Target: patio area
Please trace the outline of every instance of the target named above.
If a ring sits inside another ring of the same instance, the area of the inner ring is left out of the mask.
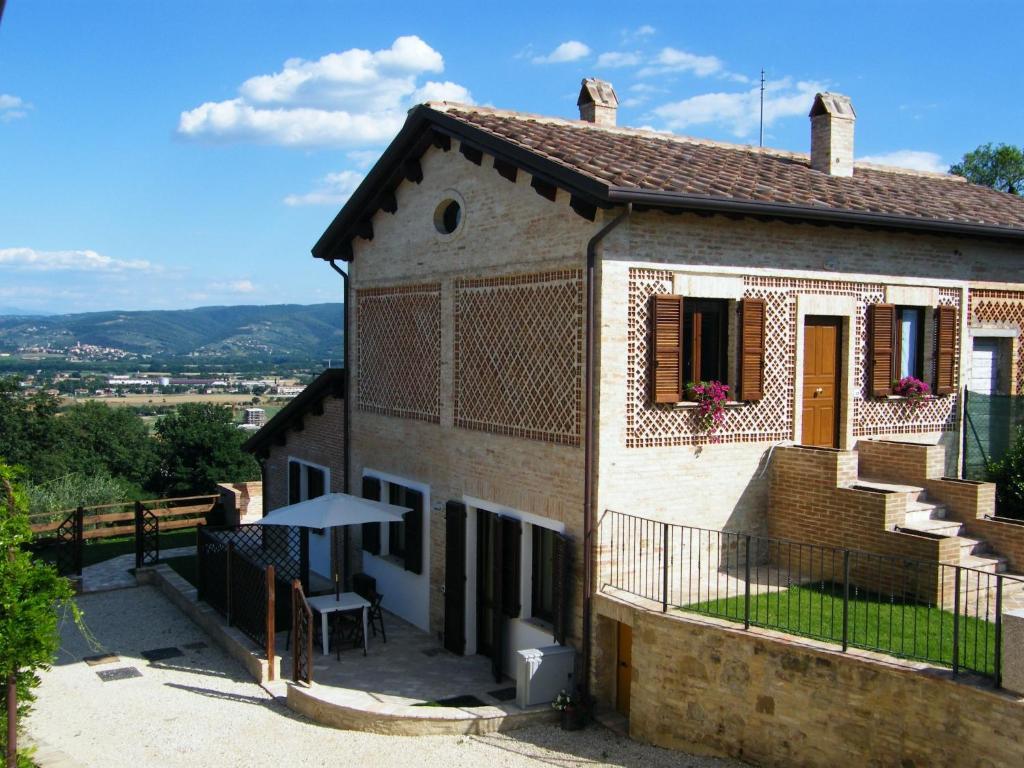
[[[322,653],[318,642],[314,642],[313,685],[281,683],[272,686],[276,695],[285,695],[289,707],[325,725],[382,733],[412,735],[491,732],[556,720],[556,713],[546,704],[521,710],[515,702],[515,681],[508,678],[497,684],[492,674],[490,660],[482,656],[458,656],[444,649],[434,637],[385,611],[386,644],[380,634],[368,638],[367,656],[350,642],[343,645],[339,655],[332,645],[329,656]],[[288,680],[292,669],[291,652],[285,648],[286,633],[279,633],[276,639],[283,677]]]

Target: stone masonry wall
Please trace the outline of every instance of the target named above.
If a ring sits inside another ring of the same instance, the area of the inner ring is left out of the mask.
[[[1024,763],[1024,699],[954,680],[948,672],[860,652],[843,653],[818,643],[782,637],[776,634],[632,608],[599,596],[598,646],[603,668],[615,668],[615,619],[629,623],[633,628],[630,737],[667,748],[733,757],[766,767],[863,765],[920,768],[927,766],[1014,766]],[[597,690],[605,704],[614,701],[614,678],[607,674]]]

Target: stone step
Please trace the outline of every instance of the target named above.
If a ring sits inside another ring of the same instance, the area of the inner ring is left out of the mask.
[[[1007,558],[997,555],[971,555],[962,555],[959,565],[990,573],[1003,573],[1007,571]]]
[[[854,487],[862,488],[881,492],[894,493],[901,493],[906,495],[908,505],[918,501],[924,493],[923,487],[896,483],[870,478],[865,478],[859,477],[856,482]]]
[[[918,502],[913,506],[908,506],[905,522],[908,527],[920,527],[924,530],[933,527],[951,526],[958,529],[960,525],[958,521],[946,519],[946,507],[939,505],[925,504]],[[932,525],[934,523],[939,525]]]
[[[900,529],[904,531],[925,533],[931,535],[937,535],[951,537],[958,537],[963,525],[956,521],[941,519],[921,518],[912,518],[908,514],[906,522]]]

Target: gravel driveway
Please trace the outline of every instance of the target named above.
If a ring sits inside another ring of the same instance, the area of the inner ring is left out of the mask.
[[[102,647],[90,647],[73,626],[65,626],[62,652],[52,670],[44,674],[36,707],[26,726],[30,736],[68,755],[77,766],[141,768],[172,766],[232,766],[282,768],[289,766],[432,766],[560,766],[709,766],[739,768],[742,764],[731,761],[693,757],[631,742],[597,726],[571,734],[549,725],[487,736],[394,737],[325,728],[300,717],[278,703],[154,588],[143,587],[84,595],[78,599],[88,626]],[[171,647],[181,652],[179,656],[150,662],[143,657],[142,651]],[[97,673],[134,667],[140,676],[104,682]],[[89,667],[82,658],[101,653],[117,654],[120,660]]]

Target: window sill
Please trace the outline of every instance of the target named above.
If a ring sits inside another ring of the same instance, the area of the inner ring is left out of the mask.
[[[554,627],[552,623],[537,617],[529,617],[521,619],[524,623],[529,625],[546,633],[553,634],[554,632]]]
[[[938,400],[949,395],[938,395],[930,394],[917,398],[910,398],[900,395],[888,395],[879,397],[875,399],[886,401],[901,401],[916,400],[927,401]]]
[[[396,555],[386,554],[388,555],[378,555],[377,558],[382,561],[400,569],[404,570],[405,564],[405,559]]]
[[[693,401],[681,401],[671,404],[671,407],[678,409],[686,409],[699,408],[700,404]],[[750,403],[747,401],[728,401],[723,404],[726,409],[736,409],[748,406]]]

